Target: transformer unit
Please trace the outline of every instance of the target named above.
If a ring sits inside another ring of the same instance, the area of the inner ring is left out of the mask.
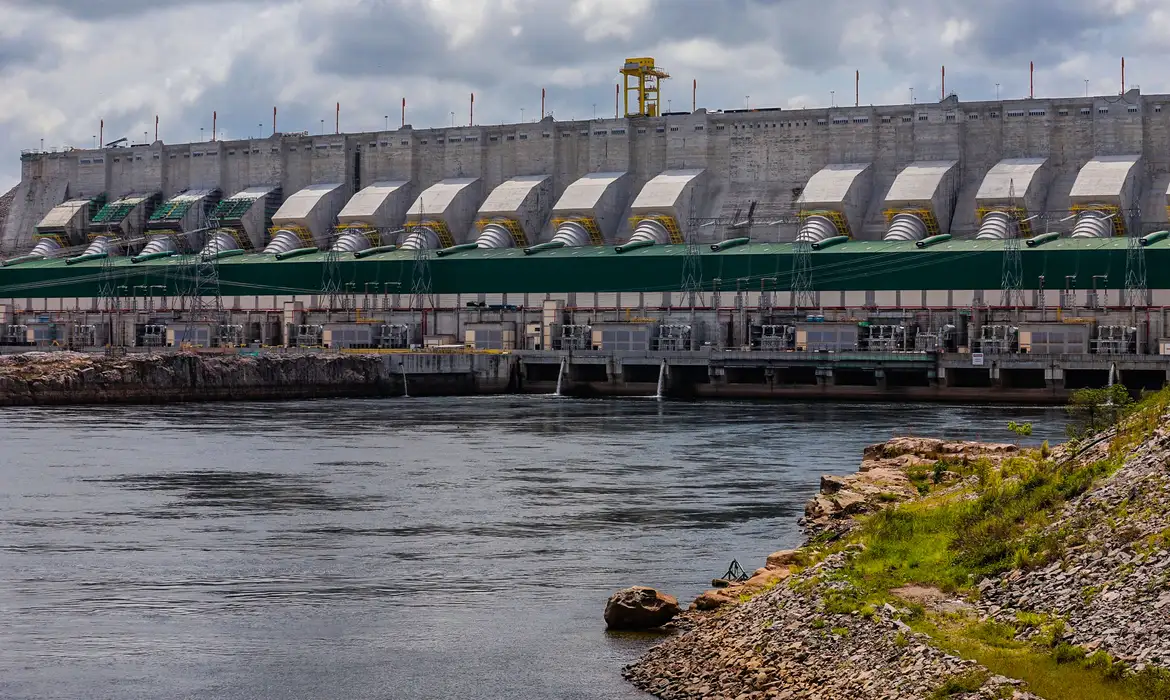
[[[137,344],[141,347],[161,347],[167,344],[167,326],[164,324],[144,324],[140,328],[137,340]]]
[[[413,338],[413,330],[411,326],[404,324],[386,324],[380,326],[377,331],[377,347],[384,349],[407,349],[411,347]]]
[[[69,347],[76,348],[96,347],[98,344],[98,337],[97,326],[89,324],[74,324],[70,329],[70,334]]]
[[[1098,327],[1096,337],[1093,342],[1095,347],[1095,352],[1099,354],[1127,354],[1136,352],[1138,331],[1136,327],[1115,325],[1103,325]]]
[[[3,345],[23,346],[30,344],[28,337],[28,326],[23,324],[10,324],[4,327]]]
[[[324,326],[315,324],[302,324],[295,327],[295,343],[297,347],[322,347],[324,338]]]
[[[656,340],[658,351],[672,351],[677,352],[691,350],[692,329],[691,325],[673,324],[664,324],[659,326]]]
[[[892,352],[908,351],[914,347],[915,328],[902,325],[871,325],[862,327],[864,333],[861,342],[862,348],[869,351]]]
[[[592,349],[592,326],[588,325],[579,325],[567,324],[560,326],[559,344],[556,349],[565,350],[587,350]]]
[[[236,324],[221,324],[218,328],[218,334],[217,343],[219,347],[241,347],[246,345],[244,325]]]
[[[948,324],[936,330],[916,333],[914,339],[914,350],[921,352],[952,352],[956,350],[957,341],[956,326]]]
[[[986,325],[981,327],[978,343],[979,351],[985,354],[1006,354],[1015,352],[1018,348],[1019,332],[1018,327],[1005,325]]]
[[[796,330],[794,326],[788,325],[762,325],[751,327],[751,344],[753,348],[763,351],[776,352],[791,351],[795,346]]]

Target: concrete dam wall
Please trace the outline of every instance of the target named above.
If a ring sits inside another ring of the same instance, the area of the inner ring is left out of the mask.
[[[705,241],[750,234],[757,241],[792,241],[811,214],[820,216],[809,235],[845,234],[862,240],[976,233],[992,209],[1009,207],[1031,214],[1085,209],[1138,212],[1144,229],[1165,228],[1170,177],[1170,95],[1142,95],[1136,90],[1117,96],[966,103],[952,96],[938,103],[798,110],[765,109],[686,113],[649,117],[530,123],[329,135],[279,134],[260,139],[27,153],[22,156],[22,178],[0,232],[0,248],[7,252],[28,252],[37,236],[58,236],[62,245],[83,246],[95,232],[87,221],[44,220],[53,209],[70,200],[144,203],[148,210],[117,209],[120,219],[100,218],[104,229],[140,237],[162,224],[179,231],[184,224],[150,215],[184,193],[196,192],[209,211],[219,200],[245,201],[245,208],[228,211],[248,233],[237,237],[245,249],[260,250],[275,234],[273,211],[245,213],[247,202],[288,201],[307,190],[324,194],[299,198],[296,210],[274,217],[292,241],[321,244],[347,203],[366,190],[360,207],[349,207],[343,226],[366,226],[384,233],[382,244],[449,246],[479,241],[480,247],[523,246],[559,239],[567,245],[615,244],[634,239],[677,244],[688,232]]]

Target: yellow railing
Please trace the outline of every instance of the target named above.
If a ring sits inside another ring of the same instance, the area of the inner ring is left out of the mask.
[[[1079,215],[1084,212],[1093,211],[1102,213],[1106,215],[1112,215],[1112,220],[1114,236],[1119,237],[1124,237],[1128,234],[1120,208],[1116,205],[1100,204],[1077,204],[1070,207],[1070,212],[1075,215]]]
[[[680,227],[677,221],[673,216],[665,215],[638,215],[630,218],[630,222],[631,228],[636,228],[641,222],[649,220],[658,222],[667,230],[671,244],[681,245],[685,243]]]
[[[940,227],[937,218],[931,210],[923,208],[904,208],[902,209],[888,209],[883,212],[886,222],[887,228],[892,221],[894,217],[900,214],[911,214],[917,216],[922,220],[926,227],[928,237],[940,234]]]
[[[421,220],[423,221],[408,222],[405,227],[407,233],[423,228],[431,229],[439,238],[440,246],[444,248],[450,247],[455,245],[454,240],[449,228],[445,222],[440,220]]]
[[[476,224],[477,230],[481,233],[490,224],[495,224],[505,228],[510,234],[515,246],[519,248],[526,248],[528,245],[525,233],[517,220],[510,218],[497,218],[495,219],[483,219],[477,220]]]
[[[557,217],[552,220],[552,224],[554,231],[564,224],[570,222],[574,222],[582,226],[588,232],[590,239],[590,243],[597,246],[604,245],[604,241],[601,234],[599,227],[595,219],[591,217]]]
[[[1025,209],[1021,207],[1012,207],[978,207],[976,211],[977,222],[981,225],[985,217],[992,212],[1002,212],[1008,214],[1019,224],[1021,238],[1030,238],[1034,235],[1031,223],[1028,219],[1028,215]]]
[[[316,246],[311,233],[306,227],[295,226],[274,226],[269,229],[269,241],[281,230],[287,230],[295,234],[305,245],[305,247],[312,247]]]
[[[852,235],[849,225],[845,216],[842,212],[830,210],[812,210],[799,212],[798,217],[801,225],[803,225],[807,219],[813,216],[821,216],[827,218],[833,222],[836,227],[839,234],[852,237]]]

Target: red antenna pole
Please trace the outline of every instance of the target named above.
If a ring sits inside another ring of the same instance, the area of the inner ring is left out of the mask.
[[[619,106],[620,96],[620,85],[615,85],[615,119],[619,118],[620,110]]]
[[[405,127],[406,103],[406,98],[403,96],[401,105],[402,115],[402,121],[401,123],[402,127]]]
[[[217,112],[213,110],[213,133],[211,141],[216,141],[217,117]]]
[[[155,139],[156,143],[158,141],[159,123],[159,117],[160,116],[156,115],[155,126]]]
[[[543,119],[546,113],[545,109],[546,99],[546,90],[542,87],[541,100],[541,119]]]
[[[946,75],[945,70],[945,64],[942,68],[941,75],[942,73],[941,83],[942,99],[946,99],[945,78]]]
[[[100,120],[99,134],[99,138],[98,147],[100,148],[104,146],[104,119]]]
[[[1030,99],[1034,98],[1034,62],[1030,61],[1030,94],[1029,92]]]
[[[472,92],[470,98],[470,105],[469,126],[474,126],[474,103],[475,101],[474,96],[474,92]]]
[[[855,73],[855,107],[859,107],[859,89],[860,73],[858,69]]]
[[[339,101],[336,106],[335,127],[335,134],[339,134],[339,125],[340,105]]]
[[[1125,70],[1125,59],[1123,56],[1121,59],[1121,94],[1124,94],[1126,89]]]
[[[278,107],[274,106],[273,111],[273,135],[277,134],[277,108]]]
[[[692,105],[692,112],[697,111],[697,79],[693,79]]]

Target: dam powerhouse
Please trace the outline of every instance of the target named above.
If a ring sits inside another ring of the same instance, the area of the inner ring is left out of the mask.
[[[274,132],[267,138],[177,144],[120,142],[99,147],[21,153],[22,176],[0,230],[0,344],[5,349],[275,346],[392,352],[426,349],[508,354],[513,385],[541,391],[557,383],[583,393],[760,396],[920,397],[927,399],[1063,400],[1073,388],[1122,383],[1134,390],[1164,385],[1170,366],[1170,95],[1121,94],[1090,97],[963,102],[952,94],[938,102],[882,106],[661,112],[657,84],[668,76],[647,57],[623,64],[626,114],[620,118],[418,129],[316,135]]]

